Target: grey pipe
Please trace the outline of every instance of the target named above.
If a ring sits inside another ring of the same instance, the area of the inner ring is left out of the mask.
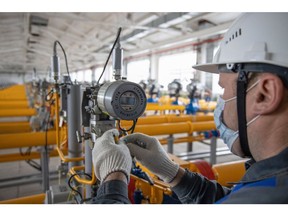
[[[67,110],[68,132],[68,157],[71,158],[78,157],[82,157],[82,144],[77,141],[76,131],[81,131],[82,116],[81,115],[81,108],[82,98],[81,85],[70,85],[69,88],[68,98],[67,105]],[[78,162],[69,162],[68,167],[69,169],[74,166],[81,166],[82,162],[80,161]]]
[[[90,174],[88,175],[92,176],[92,150],[90,146],[92,140],[88,139],[84,141],[85,149],[85,173]],[[91,185],[86,185],[86,199],[91,198],[92,190]],[[90,127],[84,127],[84,134],[87,133],[91,134],[90,133]]]
[[[45,146],[41,148],[41,166],[42,182],[43,192],[47,192],[45,191],[49,190],[49,159],[47,146]]]

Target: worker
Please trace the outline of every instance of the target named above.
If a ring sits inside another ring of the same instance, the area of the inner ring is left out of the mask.
[[[116,146],[113,137],[118,135],[116,130],[108,131],[96,142],[93,152],[93,157],[96,175],[102,183],[98,192],[96,203],[129,203],[127,196],[127,186],[131,164],[130,154],[165,182],[169,183],[172,189],[182,203],[288,203],[288,135],[287,131],[288,125],[288,28],[285,27],[288,20],[288,13],[248,13],[243,15],[233,23],[225,35],[215,56],[212,63],[193,66],[195,69],[219,74],[219,85],[225,90],[218,102],[214,113],[215,123],[220,133],[220,136],[235,155],[249,159],[246,164],[246,172],[243,178],[230,189],[222,186],[215,181],[211,181],[199,174],[188,171],[171,161],[157,139],[146,135],[137,133],[121,138],[120,143]]]

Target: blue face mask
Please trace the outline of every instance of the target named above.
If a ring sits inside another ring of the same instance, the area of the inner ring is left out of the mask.
[[[229,128],[224,124],[223,119],[223,112],[225,107],[225,103],[229,102],[236,99],[237,98],[236,96],[229,99],[225,100],[221,97],[219,97],[216,108],[215,107],[214,114],[214,120],[216,127],[218,130],[220,134],[220,138],[223,139],[224,143],[227,145],[230,150],[231,151],[232,151],[232,147],[236,140],[239,136],[239,131],[235,131]],[[248,126],[253,122],[261,116],[259,115],[258,115],[248,122],[247,125]],[[257,82],[253,84],[250,88],[248,88],[246,92],[247,92],[257,85],[258,84],[260,80],[257,81]]]

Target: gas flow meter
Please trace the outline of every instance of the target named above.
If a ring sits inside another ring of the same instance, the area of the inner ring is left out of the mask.
[[[97,104],[99,109],[104,113],[117,119],[126,120],[134,120],[140,117],[144,113],[146,106],[146,95],[144,91],[139,84],[127,81],[122,80],[118,80],[113,82],[107,83],[101,86],[97,94]]]

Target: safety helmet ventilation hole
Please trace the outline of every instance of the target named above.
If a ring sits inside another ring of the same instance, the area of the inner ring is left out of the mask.
[[[231,34],[233,35],[229,37],[229,40],[227,40],[226,39],[225,44],[227,44],[238,37],[238,35],[241,36],[242,32],[241,28],[239,28],[238,31],[237,31],[233,34]]]

